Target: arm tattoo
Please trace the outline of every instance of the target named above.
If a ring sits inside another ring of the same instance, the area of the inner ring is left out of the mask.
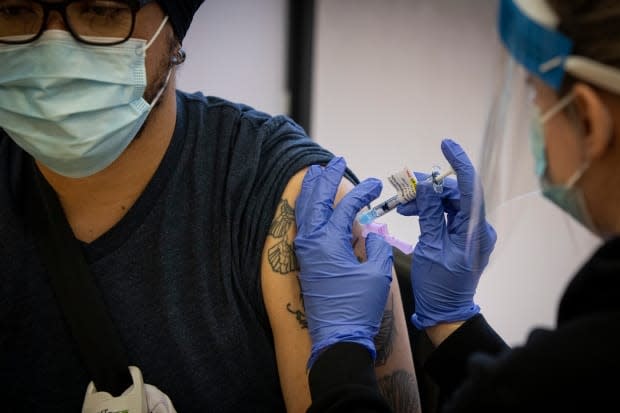
[[[268,260],[273,270],[283,275],[299,270],[298,264],[293,247],[285,237],[284,239],[268,250]]]
[[[291,207],[286,199],[282,199],[277,209],[277,213],[272,223],[269,234],[278,241],[275,245],[268,250],[268,260],[273,270],[283,275],[299,270],[297,259],[295,255],[293,244],[288,239],[288,234],[289,230],[295,223],[295,216],[294,209]]]
[[[390,309],[385,310],[379,330],[374,340],[376,351],[375,367],[377,367],[385,365],[392,352],[394,340],[397,333],[395,325],[393,308],[394,308],[393,298],[391,298],[391,305]]]
[[[417,389],[417,383],[414,375],[404,370],[398,370],[391,374],[383,377],[378,380],[378,384],[382,395],[386,398],[394,413],[408,412],[418,413],[421,411],[420,402]]]
[[[308,328],[308,324],[305,313],[304,312],[300,310],[296,310],[292,309],[292,304],[288,303],[286,307],[288,312],[294,315],[295,315],[296,319],[300,325],[301,329],[306,329]]]
[[[288,236],[290,228],[295,225],[295,212],[286,199],[282,199],[277,208],[277,212],[269,231],[269,235],[278,241],[275,245],[268,250],[268,260],[272,269],[280,274],[285,275],[300,270],[292,242],[289,241]],[[287,303],[286,310],[294,316],[302,329],[308,329],[308,324],[304,307],[303,296],[301,293],[301,285],[299,282],[301,309],[294,308],[292,303]]]
[[[299,284],[300,297],[301,305],[301,310],[292,309],[292,304],[290,303],[287,304],[287,311],[295,316],[300,325],[301,329],[308,329],[308,324],[307,319],[305,313],[305,308],[304,299],[303,295],[301,291],[301,283],[299,277],[296,278]]]
[[[293,208],[291,207],[286,199],[282,199],[280,203],[277,208],[278,210],[277,214],[272,223],[270,230],[270,235],[276,238],[281,238],[286,237],[290,228],[295,222],[295,213]]]

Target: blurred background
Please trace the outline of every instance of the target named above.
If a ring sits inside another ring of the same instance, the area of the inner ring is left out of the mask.
[[[415,170],[429,171],[434,164],[447,165],[440,151],[440,141],[448,136],[461,143],[476,163],[483,152],[482,139],[499,78],[500,46],[495,32],[496,0],[237,0],[208,0],[199,12],[185,42],[188,58],[180,71],[178,88],[190,92],[197,91],[244,103],[271,114],[288,114],[303,126],[318,143],[346,159],[359,178],[378,177],[385,181],[384,198],[394,194],[385,177],[407,166]],[[498,244],[488,268],[480,281],[477,300],[488,320],[509,343],[514,345],[524,341],[528,331],[536,326],[553,326],[559,298],[567,282],[597,245],[597,240],[539,195],[532,194],[488,212],[498,231]],[[394,212],[383,219],[389,226],[390,232],[414,244],[419,234],[416,218],[401,218]],[[519,173],[533,175],[533,162],[525,149]],[[523,135],[523,145],[528,146],[528,136]]]

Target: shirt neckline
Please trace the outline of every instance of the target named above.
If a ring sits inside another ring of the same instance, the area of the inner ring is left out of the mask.
[[[98,260],[121,247],[144,221],[156,203],[168,183],[181,155],[185,140],[186,132],[186,108],[183,100],[177,91],[176,97],[177,101],[176,122],[172,138],[164,156],[154,175],[134,204],[118,223],[99,237],[90,243],[79,241],[88,261],[93,262]]]

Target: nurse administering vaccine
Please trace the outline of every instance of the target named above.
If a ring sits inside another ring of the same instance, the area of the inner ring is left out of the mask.
[[[475,302],[476,287],[496,242],[495,230],[487,223],[481,177],[492,167],[483,161],[477,173],[464,149],[451,140],[442,141],[441,150],[456,174],[456,180],[446,179],[444,192],[436,192],[428,182],[418,185],[416,199],[397,208],[401,214],[418,216],[421,234],[413,254],[411,274],[416,309],[410,321],[425,331],[436,347],[424,367],[439,386],[444,400],[442,412],[577,412],[613,410],[617,404],[620,332],[620,90],[620,3],[612,0],[501,0],[498,30],[507,54],[504,88],[498,95],[501,103],[522,95],[521,107],[528,106],[529,139],[542,194],[605,242],[575,275],[560,300],[556,329],[535,329],[522,347],[510,349],[486,322]],[[382,186],[376,179],[363,182],[332,210],[334,186],[346,168],[341,159],[323,168],[315,166],[307,173],[298,202],[296,251],[301,268],[300,277],[313,344],[309,379],[314,403],[309,412],[390,412],[390,408],[380,396],[372,376],[373,336],[377,332],[391,274],[389,249],[381,248],[377,239],[370,238],[367,263],[359,263],[350,252],[351,224],[359,210],[379,195]],[[500,132],[508,125],[501,119],[519,119],[519,113],[501,111],[511,105],[499,105],[483,143],[491,151],[528,145],[528,136]]]

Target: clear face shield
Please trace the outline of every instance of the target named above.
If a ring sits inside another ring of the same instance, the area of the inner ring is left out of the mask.
[[[498,30],[504,49],[500,69],[501,75],[489,114],[479,157],[478,170],[484,191],[474,195],[475,214],[485,208],[487,218],[496,229],[503,243],[498,242],[495,255],[502,250],[506,240],[518,233],[524,224],[532,226],[533,216],[542,214],[550,219],[540,219],[535,230],[538,235],[563,236],[557,225],[570,232],[569,237],[575,238],[573,229],[578,228],[567,214],[563,214],[542,197],[540,183],[545,176],[547,162],[543,129],[545,122],[568,105],[570,99],[561,95],[560,90],[565,77],[569,74],[586,82],[609,89],[610,82],[620,88],[618,69],[607,67],[590,59],[572,55],[573,41],[556,30],[558,18],[545,0],[500,0]],[[541,114],[535,104],[536,90],[534,84],[544,87],[551,93],[555,91],[558,101],[557,107],[543,108]],[[579,240],[571,244],[578,249]]]
[[[508,54],[504,53],[502,57],[502,81],[494,97],[488,117],[481,148],[478,171],[485,191],[484,196],[487,214],[490,218],[497,217],[505,209],[516,203],[524,201],[526,197],[536,196],[540,192],[529,140],[531,124],[536,114],[533,102],[535,91],[527,78],[528,72]],[[478,194],[477,201],[482,202],[482,194]]]

